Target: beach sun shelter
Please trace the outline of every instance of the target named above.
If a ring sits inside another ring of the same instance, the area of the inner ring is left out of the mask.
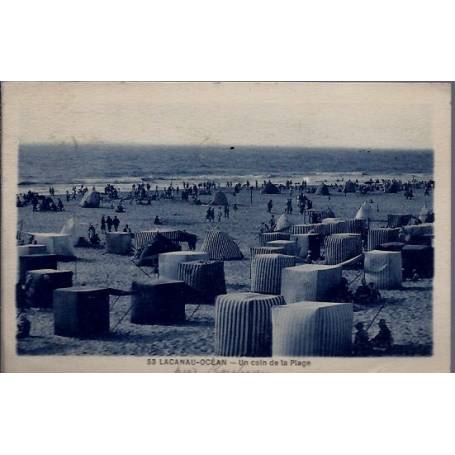
[[[371,220],[372,216],[372,212],[373,212],[370,204],[365,201],[361,206],[357,212],[355,218],[357,220],[362,220],[366,221]]]
[[[217,191],[215,194],[213,199],[210,203],[210,205],[221,206],[225,206],[229,205],[228,200],[224,192],[220,191]]]
[[[95,191],[87,191],[80,202],[80,206],[86,208],[98,208],[100,205],[101,197],[99,192]]]
[[[280,192],[279,188],[277,186],[270,182],[267,182],[261,192],[263,194],[279,194]]]
[[[315,193],[316,195],[320,195],[327,196],[331,194],[327,185],[323,183],[321,183],[317,188]]]
[[[243,255],[239,247],[231,237],[227,233],[216,230],[208,231],[201,247],[201,251],[206,252],[210,260],[222,260],[220,261],[243,259]]]
[[[278,218],[274,231],[278,232],[283,231],[287,231],[291,228],[293,224],[291,222],[289,218],[286,214],[283,214]]]

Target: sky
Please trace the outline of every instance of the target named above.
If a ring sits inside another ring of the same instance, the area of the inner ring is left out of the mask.
[[[432,147],[432,109],[448,94],[444,84],[326,83],[131,83],[10,83],[6,85],[4,101],[14,107],[21,143],[93,143],[191,145],[232,145],[320,147],[396,148],[424,149]]]

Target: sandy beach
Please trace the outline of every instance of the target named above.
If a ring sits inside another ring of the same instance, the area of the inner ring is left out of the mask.
[[[32,324],[31,337],[18,341],[18,354],[30,355],[116,355],[165,356],[212,355],[214,351],[214,306],[186,305],[186,324],[176,326],[138,325],[129,323],[130,296],[110,298],[111,334],[103,339],[83,340],[53,336],[53,314],[51,310],[35,309],[26,310]],[[199,197],[204,205],[198,206],[179,199],[153,201],[151,206],[125,202],[126,213],[117,214],[120,220],[120,231],[127,223],[133,232],[154,228],[153,221],[157,214],[165,225],[197,234],[199,247],[208,229],[214,226],[228,233],[237,243],[246,257],[242,260],[225,262],[227,292],[248,291],[250,287],[250,247],[258,245],[258,233],[261,222],[268,222],[270,217],[266,210],[267,200],[273,199],[275,218],[283,213],[288,195],[287,190],[277,195],[265,195],[254,189],[252,206],[249,190],[243,189],[235,198],[231,189],[225,189],[231,207],[230,218],[212,224],[205,221],[206,205],[213,197],[209,195]],[[379,317],[386,319],[394,338],[393,355],[432,355],[432,280],[423,279],[417,282],[404,281],[402,290],[385,290],[381,292],[386,301]],[[132,262],[130,256],[107,254],[104,249],[76,248],[77,262],[59,262],[58,269],[73,270],[73,285],[105,286],[128,290],[133,280],[149,281],[153,275],[150,267],[139,268]],[[424,202],[431,208],[431,198],[425,197],[422,189],[417,189],[413,200],[406,200],[402,192],[393,194],[379,192],[362,195],[358,193],[332,193],[330,197],[310,194],[314,210],[331,208],[337,217],[353,218],[363,201],[372,199],[376,208],[377,226],[386,226],[387,214],[411,214],[417,216]],[[64,197],[65,208],[64,212],[32,212],[31,205],[18,209],[19,222],[25,232],[59,232],[66,221],[74,216],[76,221],[95,224],[99,233],[101,216],[113,215],[114,211],[106,201],[100,208],[83,208],[79,206],[80,197],[67,203]],[[354,323],[361,321],[368,326],[381,306],[370,306],[354,313]],[[359,285],[359,270],[342,271],[354,290]],[[304,222],[294,202],[294,214],[289,217],[293,223],[300,224]],[[377,319],[368,332],[371,337],[378,332]],[[239,208],[236,212],[231,208],[235,202]]]

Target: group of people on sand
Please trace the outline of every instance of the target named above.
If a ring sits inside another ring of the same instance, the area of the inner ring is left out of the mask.
[[[369,337],[368,330],[364,328],[364,323],[360,322],[356,323],[355,326],[356,332],[354,337],[353,350],[354,355],[364,356],[380,351],[387,353],[393,348],[393,337],[390,328],[388,327],[385,319],[380,319],[378,324],[379,330],[377,334],[371,340]]]
[[[219,206],[217,210],[217,214],[215,215],[215,208],[213,207],[208,207],[207,211],[206,212],[206,221],[211,223],[215,222],[215,218],[216,216],[218,222],[220,223],[223,218],[223,214],[225,219],[229,219],[230,215],[230,210],[229,205],[224,205],[224,206],[223,210],[221,206]]]
[[[30,204],[32,207],[33,212],[42,211],[50,211],[59,212],[64,211],[64,205],[61,199],[58,197],[56,202],[52,197],[41,195],[38,193],[33,193],[30,191],[23,195],[16,195],[16,208],[24,207]]]
[[[116,215],[112,218],[108,215],[109,216],[102,215],[101,222],[101,231],[102,233],[111,232],[114,228],[114,232],[118,232],[118,229],[120,225],[120,221]],[[123,232],[132,232],[127,230]],[[127,229],[128,225],[126,225]]]

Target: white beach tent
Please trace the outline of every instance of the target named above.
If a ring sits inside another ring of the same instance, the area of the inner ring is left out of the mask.
[[[80,239],[82,238],[88,241],[88,233],[89,223],[81,222],[77,221],[73,216],[64,224],[60,233],[63,234],[70,235],[74,246],[78,245]]]
[[[355,218],[355,219],[360,220],[365,220],[367,221],[372,219],[373,211],[371,205],[365,201],[361,206],[357,212]]]
[[[31,235],[36,242],[41,245],[45,245],[48,253],[57,255],[63,257],[75,257],[73,246],[72,238],[69,234],[55,233],[27,233]]]
[[[274,231],[280,232],[281,231],[285,231],[289,230],[292,226],[293,225],[289,218],[287,214],[283,214],[278,218]]]
[[[87,191],[82,198],[83,199],[79,202],[81,207],[90,208],[98,208],[100,205],[101,197],[99,192],[95,191],[91,190],[93,191]]]
[[[425,203],[420,211],[418,219],[423,223],[427,222],[426,221],[429,214],[430,215],[431,212],[426,205]]]

